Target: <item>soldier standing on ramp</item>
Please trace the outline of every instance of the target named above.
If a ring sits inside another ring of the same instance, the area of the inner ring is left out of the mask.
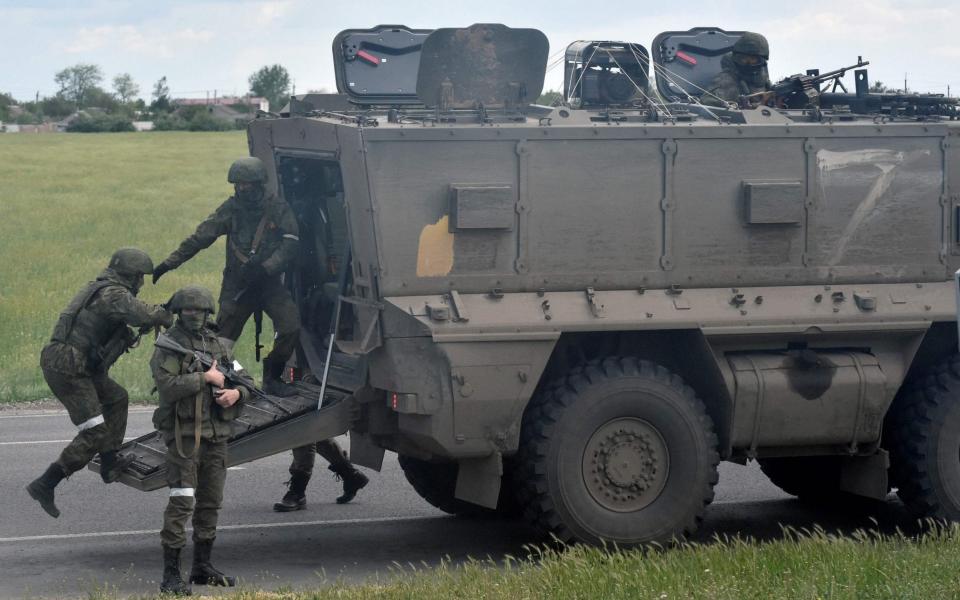
[[[224,376],[216,367],[218,362],[229,365],[233,359],[229,348],[206,323],[214,309],[212,293],[199,286],[186,286],[175,293],[170,302],[170,310],[178,315],[177,323],[164,334],[188,350],[199,351],[212,357],[215,363],[205,370],[193,355],[187,357],[156,347],[150,364],[159,395],[159,406],[154,412],[153,423],[162,434],[167,447],[167,482],[170,490],[161,533],[164,561],[164,569],[160,592],[188,596],[191,591],[180,574],[180,554],[186,543],[185,525],[192,512],[194,549],[190,583],[201,585],[234,586],[235,579],[217,570],[210,561],[226,475],[227,441],[232,433],[232,422],[250,393],[246,388],[226,389]]]
[[[117,451],[123,442],[127,421],[128,395],[125,389],[108,376],[109,367],[140,337],[128,327],[146,328],[172,325],[172,317],[164,308],[144,303],[135,297],[144,283],[144,275],[152,272],[153,264],[147,253],[135,248],[121,248],[114,253],[107,268],[74,297],[59,318],[50,341],[42,350],[40,363],[45,380],[56,397],[65,407],[79,432],[45,473],[27,486],[28,493],[54,518],[61,514],[55,504],[55,487],[66,477],[83,468],[99,451],[101,463],[101,477],[106,484],[115,481],[134,457],[119,455]]]
[[[263,361],[263,387],[268,394],[283,395],[287,394],[281,378],[284,366],[296,347],[300,326],[298,311],[289,292],[284,287],[280,277],[296,255],[299,238],[297,222],[287,203],[273,194],[268,194],[266,189],[267,171],[260,158],[248,157],[235,160],[228,172],[228,182],[234,184],[235,194],[220,206],[153,271],[154,284],[168,271],[175,269],[222,236],[227,235],[226,261],[220,293],[217,325],[220,336],[235,342],[241,334],[245,324],[254,312],[262,310],[272,319],[276,335],[272,350]]]

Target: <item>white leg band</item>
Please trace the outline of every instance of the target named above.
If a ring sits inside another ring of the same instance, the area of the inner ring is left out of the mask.
[[[169,492],[169,497],[194,497],[195,492],[195,488],[171,488]]]
[[[81,432],[104,423],[104,418],[102,414],[91,418],[77,426],[79,432]]]

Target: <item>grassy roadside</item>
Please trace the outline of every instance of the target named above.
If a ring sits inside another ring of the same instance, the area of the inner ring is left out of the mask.
[[[58,314],[81,285],[97,275],[117,247],[128,245],[142,247],[158,263],[232,192],[225,175],[232,159],[247,154],[245,132],[216,133],[164,132],[118,134],[0,135],[0,357],[0,403],[36,401],[50,396],[38,367],[39,351],[49,337]],[[224,253],[222,240],[179,269],[165,276],[158,286],[146,285],[140,296],[150,302],[163,302],[182,284],[199,283],[218,293]],[[130,391],[132,401],[147,401],[152,384],[148,370],[149,344],[143,345],[119,361],[110,373]],[[241,364],[253,366],[252,332],[246,331],[237,349]],[[273,333],[266,318],[264,338],[268,343]]]
[[[278,598],[351,600],[364,598],[391,599],[456,598],[515,599],[563,598],[726,599],[935,599],[960,597],[960,528],[933,528],[931,532],[919,537],[859,532],[849,537],[839,537],[815,531],[802,534],[787,530],[781,540],[757,543],[736,539],[686,546],[668,551],[608,553],[594,548],[574,547],[562,552],[541,549],[522,559],[509,559],[504,565],[481,560],[426,569],[398,566],[396,577],[383,582],[356,586],[337,583],[318,590],[269,592],[246,590],[225,597],[237,599],[261,600]],[[93,596],[111,598],[107,592]]]

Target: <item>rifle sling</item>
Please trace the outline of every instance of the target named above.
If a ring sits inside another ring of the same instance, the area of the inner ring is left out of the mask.
[[[258,225],[251,244],[249,255],[243,253],[237,245],[231,238],[229,244],[237,259],[243,264],[249,263],[251,257],[256,254],[263,237],[267,225],[269,221],[266,209]]]
[[[195,396],[194,431],[194,446],[193,451],[188,457],[183,451],[180,419],[176,411],[174,411],[175,433],[175,443],[177,452],[182,459],[190,459],[196,456],[200,446],[201,438],[203,398],[203,392],[202,390]]]

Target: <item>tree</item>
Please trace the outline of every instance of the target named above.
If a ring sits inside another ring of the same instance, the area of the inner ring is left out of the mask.
[[[276,64],[268,67],[263,67],[249,77],[250,90],[254,95],[266,98],[272,110],[280,109],[288,99],[290,87],[290,77],[288,72],[282,65]]]
[[[103,73],[97,65],[83,63],[79,63],[59,71],[55,76],[55,81],[60,88],[59,94],[75,104],[77,109],[84,108],[87,93],[90,88],[98,85],[103,80]]]
[[[140,94],[140,88],[135,82],[129,73],[123,73],[113,77],[113,88],[121,103],[126,104],[135,99]]]
[[[6,93],[0,92],[0,121],[4,121],[9,120],[9,107],[17,104],[12,95]]]
[[[163,76],[154,84],[152,94],[153,101],[151,104],[151,110],[155,112],[169,112],[171,108],[171,104],[169,96],[170,92],[167,82],[166,76]]]
[[[880,81],[876,80],[870,85],[869,92],[874,93],[883,93],[893,91]]]

